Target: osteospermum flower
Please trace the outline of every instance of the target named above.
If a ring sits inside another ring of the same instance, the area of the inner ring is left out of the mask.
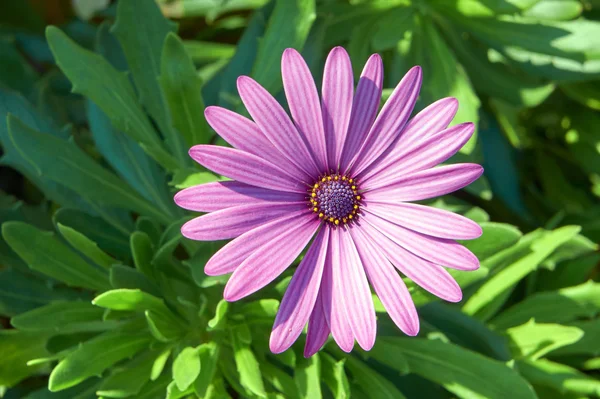
[[[184,189],[174,199],[182,208],[209,213],[189,221],[182,228],[182,235],[195,240],[222,240],[235,238],[216,253],[204,266],[207,275],[232,274],[224,290],[224,298],[229,301],[239,300],[266,286],[290,266],[307,245],[308,250],[295,272],[281,303],[270,339],[270,349],[276,353],[286,350],[299,336],[308,322],[305,357],[316,353],[331,334],[342,350],[351,351],[355,341],[366,351],[373,346],[376,335],[376,319],[369,282],[397,326],[408,335],[415,336],[419,329],[418,314],[399,272],[433,294],[452,303],[462,300],[461,288],[443,266],[461,270],[473,270],[479,267],[478,258],[454,240],[472,239],[481,236],[481,228],[471,220],[447,211],[412,203],[453,192],[470,184],[482,174],[483,169],[477,164],[455,164],[435,167],[457,152],[473,134],[473,123],[465,123],[447,128],[456,113],[458,102],[452,98],[440,99],[409,120],[421,86],[421,69],[417,65],[406,74],[377,115],[382,89],[383,68],[381,58],[376,54],[371,56],[364,67],[355,92],[351,62],[345,50],[339,47],[332,50],[325,64],[321,100],[308,67],[297,50],[287,49],[282,58],[283,84],[292,119],[271,95],[253,79],[242,75],[237,82],[238,91],[253,121],[223,108],[211,106],[205,110],[206,119],[216,132],[234,148],[210,145],[198,145],[191,148],[190,156],[206,168],[234,180],[204,184]]]

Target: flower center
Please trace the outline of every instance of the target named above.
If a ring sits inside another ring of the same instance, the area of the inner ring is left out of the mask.
[[[326,175],[316,182],[309,191],[309,196],[310,205],[318,217],[332,224],[337,225],[341,223],[348,223],[357,218],[359,209],[361,196],[358,193],[358,186],[355,180],[346,176],[337,174]]]

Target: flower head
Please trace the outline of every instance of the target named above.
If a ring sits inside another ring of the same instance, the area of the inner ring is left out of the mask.
[[[298,51],[287,49],[282,56],[282,79],[292,119],[269,93],[251,78],[242,75],[237,82],[239,93],[253,121],[223,108],[211,106],[204,110],[207,120],[217,133],[234,148],[199,144],[190,149],[191,157],[205,167],[233,180],[206,184],[184,189],[174,199],[183,208],[207,213],[188,222],[182,228],[182,235],[194,240],[222,240],[234,238],[206,263],[205,272],[209,275],[232,273],[223,293],[226,300],[235,301],[250,295],[270,283],[289,267],[308,244],[308,250],[295,272],[284,296],[271,333],[270,349],[277,353],[284,351],[297,339],[308,321],[305,355],[310,356],[321,348],[330,334],[343,350],[350,351],[356,342],[367,351],[373,346],[376,334],[376,320],[369,282],[397,326],[408,335],[417,335],[420,321],[407,288],[398,271],[432,294],[451,302],[461,301],[461,288],[443,266],[461,270],[473,270],[479,267],[477,257],[454,240],[472,239],[481,235],[481,228],[471,220],[444,210],[413,203],[449,193],[467,186],[482,174],[483,169],[477,164],[456,164],[436,166],[457,152],[473,134],[472,122],[449,127],[459,103],[451,97],[439,100],[410,119],[421,85],[421,68],[416,66],[406,74],[378,114],[382,89],[383,69],[381,58],[376,54],[367,61],[355,90],[350,58],[343,48],[335,47],[326,60],[321,98],[308,68]]]

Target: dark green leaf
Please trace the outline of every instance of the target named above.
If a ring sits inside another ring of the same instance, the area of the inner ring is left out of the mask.
[[[321,352],[319,356],[321,360],[321,377],[330,389],[335,399],[346,399],[350,398],[350,386],[346,374],[344,365],[347,359],[336,360],[325,352]]]
[[[353,379],[360,388],[366,393],[368,393],[367,397],[373,397],[385,399],[403,399],[406,397],[395,386],[394,384],[369,367],[357,358],[349,357],[346,361],[345,365],[352,374]]]
[[[113,288],[120,288],[139,289],[153,295],[161,295],[156,285],[143,274],[136,269],[126,266],[116,264],[110,270],[110,274],[109,276],[110,282]]]
[[[573,393],[578,395],[593,396],[598,396],[600,393],[600,381],[578,371],[578,370],[562,364],[549,361],[545,359],[541,359],[536,361],[528,360],[522,360],[517,362],[518,371],[533,384],[540,385],[552,388],[561,393]]]
[[[202,371],[198,376],[194,382],[194,392],[200,397],[205,397],[209,391],[209,388],[215,375],[217,368],[217,362],[219,354],[219,349],[215,342],[203,343],[198,347]]]
[[[31,359],[47,355],[48,353],[45,347],[48,336],[48,332],[25,332],[14,330],[0,330],[0,353],[2,353],[2,360],[0,363],[0,385],[9,387],[14,385],[29,376],[37,373],[44,366],[27,366],[27,361]]]
[[[61,234],[71,245],[75,249],[92,261],[98,265],[108,269],[112,264],[116,262],[115,260],[100,249],[95,242],[79,232],[67,226],[57,223],[58,230]]]
[[[131,360],[120,366],[116,367],[111,375],[103,380],[96,393],[98,396],[116,398],[123,398],[137,395],[145,384],[149,381],[153,360],[158,355],[156,351],[148,350],[137,355]]]

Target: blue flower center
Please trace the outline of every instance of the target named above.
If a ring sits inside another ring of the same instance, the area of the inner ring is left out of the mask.
[[[336,225],[349,222],[356,219],[359,209],[361,196],[358,193],[358,187],[355,180],[339,174],[325,175],[313,185],[310,191],[310,205],[319,218]]]

